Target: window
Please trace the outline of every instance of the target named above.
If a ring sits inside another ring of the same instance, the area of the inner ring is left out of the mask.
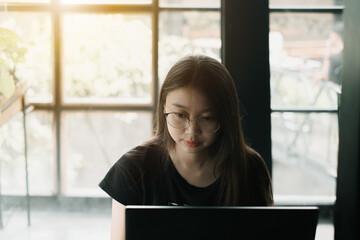
[[[287,202],[298,201],[316,204],[324,203],[333,204],[335,197],[337,166],[338,140],[338,120],[337,113],[341,90],[340,76],[343,44],[342,39],[343,24],[342,17],[343,1],[326,0],[310,1],[291,1],[271,0],[270,5],[270,33],[269,38],[271,81],[271,104],[273,175],[273,180],[275,199]]]
[[[47,0],[18,1],[1,1],[0,28],[11,30],[19,36],[24,54],[14,65],[16,81],[28,83],[27,102],[35,107],[27,116],[29,156],[30,190],[31,195],[106,196],[97,188],[97,184],[109,168],[125,151],[149,138],[153,132],[153,122],[158,92],[167,71],[178,58],[190,53],[204,53],[220,60],[221,38],[221,27],[220,0],[139,0],[135,1],[117,0]],[[341,32],[343,1],[333,0],[301,1],[270,0],[270,24],[271,104],[273,175],[275,199],[307,197],[330,201],[334,200],[337,165],[338,132],[337,113],[341,84],[335,80],[340,68],[330,73],[325,67],[331,63],[324,60],[331,55],[335,60],[341,46],[331,42],[335,37],[334,32]],[[17,116],[0,129],[2,194],[23,194],[25,187],[25,174],[23,170],[23,143],[21,118]]]
[[[12,1],[1,1],[0,27],[14,32],[20,39],[25,52],[24,59],[17,60],[14,74],[19,82],[25,82],[29,87],[26,95],[28,104],[34,106],[34,110],[27,115],[28,149],[30,195],[55,195],[92,197],[106,195],[96,186],[112,164],[124,153],[131,148],[150,138],[153,133],[153,122],[159,89],[167,71],[177,59],[190,53],[204,53],[220,60],[220,0],[212,0],[195,1],[181,0],[130,0],[16,0]],[[2,195],[23,195],[25,191],[24,141],[21,116],[17,116],[0,128],[0,144]]]

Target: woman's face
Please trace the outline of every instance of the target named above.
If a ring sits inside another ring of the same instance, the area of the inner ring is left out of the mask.
[[[211,105],[209,100],[199,91],[191,87],[188,86],[179,88],[168,93],[164,107],[164,114],[172,113],[172,116],[167,115],[167,127],[170,135],[174,141],[177,153],[187,153],[198,154],[208,150],[208,149],[216,140],[219,131],[208,131],[202,126],[207,125],[213,121],[217,123],[215,112]],[[170,124],[170,117],[185,119],[188,117],[192,120],[186,128],[176,128]],[[200,121],[196,121],[196,119],[200,118],[202,119]]]

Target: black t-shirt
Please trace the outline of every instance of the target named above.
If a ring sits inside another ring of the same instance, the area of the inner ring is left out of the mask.
[[[131,152],[136,152],[135,157],[128,154],[123,155],[112,167],[108,172],[105,177],[98,185],[113,198],[124,205],[178,205],[201,206],[210,206],[217,205],[218,199],[217,199],[219,187],[219,179],[212,184],[206,187],[198,187],[191,185],[179,174],[168,155],[160,152],[152,151],[145,147],[138,147]]]
[[[220,178],[210,185],[206,187],[197,187],[190,184],[179,174],[167,153],[163,151],[157,151],[145,146],[139,146],[124,155],[113,165],[99,185],[99,186],[115,200],[124,205],[178,205],[201,206],[209,206],[224,205],[218,200],[220,183]],[[251,185],[252,190],[260,193],[260,189],[271,185],[267,170],[262,158],[257,154],[253,154],[250,159],[253,163],[251,169],[254,174],[252,174]],[[266,205],[261,195],[253,205]]]

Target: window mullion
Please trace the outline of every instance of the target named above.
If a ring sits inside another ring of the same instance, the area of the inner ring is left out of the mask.
[[[61,58],[62,60],[61,47],[61,11],[52,11],[53,23],[53,37],[54,59],[54,73],[53,80],[54,78],[53,91],[53,98],[55,109],[54,115],[55,123],[55,142],[56,148],[55,146],[56,152],[56,195],[60,196],[62,191],[61,176],[62,176],[61,167],[61,119],[62,97],[61,98],[62,90],[62,86],[61,82],[62,72]],[[54,1],[53,4],[56,5],[56,1]]]

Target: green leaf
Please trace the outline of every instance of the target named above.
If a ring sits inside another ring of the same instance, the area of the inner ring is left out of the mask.
[[[0,53],[7,57],[7,61],[12,61],[15,63],[22,61],[25,54],[27,50],[23,47],[23,43],[21,39],[17,34],[10,30],[5,28],[0,28]]]
[[[12,95],[15,90],[15,84],[13,76],[11,75],[10,74],[7,68],[2,65],[0,65],[0,93],[1,93],[7,98],[8,98]]]
[[[21,40],[17,34],[10,30],[5,28],[0,28],[0,48],[7,47],[17,47],[17,43],[21,41]]]

